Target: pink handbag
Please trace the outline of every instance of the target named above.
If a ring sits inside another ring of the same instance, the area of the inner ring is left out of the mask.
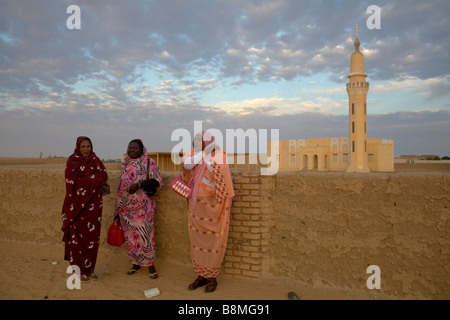
[[[180,173],[170,184],[171,188],[179,195],[183,197],[189,199],[192,195],[193,189],[192,180],[189,185],[184,182]]]

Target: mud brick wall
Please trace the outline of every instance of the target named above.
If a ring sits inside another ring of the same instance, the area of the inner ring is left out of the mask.
[[[366,291],[367,266],[378,265],[381,270],[382,292],[395,298],[434,299],[450,299],[450,173],[378,173],[360,174],[354,173],[296,172],[282,173],[272,176],[261,176],[258,171],[232,171],[236,196],[233,200],[230,219],[230,231],[223,269],[225,275],[258,279],[280,279],[303,282],[316,287],[361,289]],[[0,169],[0,239],[58,246],[62,251],[61,211],[65,190],[63,169]],[[155,217],[156,258],[185,266],[190,264],[190,248],[187,224],[187,202],[170,190],[169,184],[176,176],[177,172],[163,172],[164,186],[157,196],[157,213]],[[115,197],[120,171],[111,169],[108,175],[112,193],[104,198],[104,206],[100,249],[124,256],[124,248],[111,247],[106,242],[107,230],[113,219]]]
[[[259,278],[261,274],[262,268],[263,253],[268,244],[264,231],[263,213],[269,204],[264,204],[262,196],[263,194],[261,182],[261,178],[258,172],[233,172],[233,184],[235,191],[231,210],[230,229],[229,238],[225,260],[225,272],[231,274]]]

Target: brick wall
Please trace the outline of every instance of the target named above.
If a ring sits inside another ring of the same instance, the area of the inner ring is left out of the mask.
[[[255,172],[233,172],[233,184],[235,191],[231,212],[229,239],[225,259],[225,272],[229,274],[234,274],[258,278],[260,276],[262,260],[262,245],[261,222],[261,189],[259,173]]]
[[[229,237],[226,255],[225,256],[225,273],[255,278],[260,278],[265,271],[265,267],[263,255],[269,253],[269,230],[271,222],[273,192],[275,187],[274,179],[270,176],[261,176],[259,171],[251,171],[249,172],[232,172],[233,184],[235,191],[231,212]]]

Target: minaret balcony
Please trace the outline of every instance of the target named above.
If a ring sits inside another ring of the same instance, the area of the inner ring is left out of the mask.
[[[349,82],[346,84],[347,88],[357,87],[364,88],[369,88],[369,82],[363,81],[352,81],[354,82]]]
[[[354,81],[346,84],[346,88],[348,93],[351,94],[367,94],[367,93],[369,89],[369,82],[363,81]]]

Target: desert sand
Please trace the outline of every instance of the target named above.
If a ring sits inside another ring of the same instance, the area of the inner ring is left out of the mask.
[[[0,241],[0,299],[7,300],[160,300],[288,300],[288,292],[295,292],[301,300],[347,300],[390,299],[374,291],[370,292],[366,290],[322,289],[316,288],[297,282],[278,280],[270,280],[244,279],[226,275],[219,275],[217,290],[212,293],[205,293],[202,287],[190,292],[187,287],[196,277],[191,267],[162,261],[156,259],[155,265],[159,274],[159,278],[154,280],[149,278],[147,270],[143,268],[137,273],[131,276],[125,274],[130,266],[125,254],[121,257],[115,254],[109,254],[104,250],[100,249],[96,269],[99,280],[81,283],[81,289],[69,289],[66,282],[71,275],[66,272],[69,265],[63,258],[63,246],[46,246],[14,241]],[[161,294],[152,298],[145,298],[144,291],[152,288],[158,288]]]

